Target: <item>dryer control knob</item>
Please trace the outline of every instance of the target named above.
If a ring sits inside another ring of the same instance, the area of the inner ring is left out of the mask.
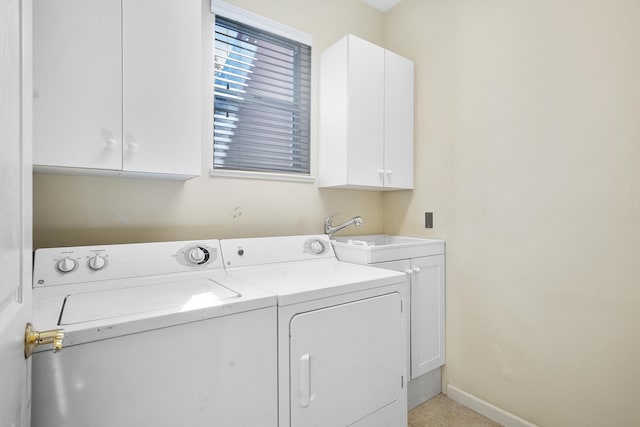
[[[195,247],[188,251],[188,260],[197,264],[202,262],[205,258],[205,253],[202,248],[198,247]]]
[[[57,270],[62,273],[68,273],[74,271],[77,267],[77,263],[75,260],[68,257],[65,257],[65,258],[59,261],[56,265]]]
[[[311,250],[316,254],[322,254],[325,250],[325,246],[323,242],[319,240],[313,240],[310,245]]]
[[[91,258],[90,259],[88,263],[90,269],[96,271],[103,269],[106,265],[106,261],[105,258],[99,255],[96,255]]]

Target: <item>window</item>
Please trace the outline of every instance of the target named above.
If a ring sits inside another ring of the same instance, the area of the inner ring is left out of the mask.
[[[217,170],[264,172],[306,176],[310,176],[310,86],[311,46],[307,44],[243,22],[235,16],[231,18],[219,11],[217,1],[213,8],[217,14],[215,20],[214,133],[213,168]]]

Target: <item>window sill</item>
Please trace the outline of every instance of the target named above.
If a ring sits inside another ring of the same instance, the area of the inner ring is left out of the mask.
[[[247,171],[226,170],[210,168],[210,176],[215,177],[237,178],[244,179],[256,179],[261,180],[284,181],[308,183],[313,184],[316,180],[314,176],[304,176],[292,174],[259,172]]]

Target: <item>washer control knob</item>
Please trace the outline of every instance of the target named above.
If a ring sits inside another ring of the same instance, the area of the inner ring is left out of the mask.
[[[191,249],[190,249],[188,253],[188,257],[189,261],[190,261],[197,264],[201,263],[205,258],[206,255],[203,249],[197,246]]]
[[[77,267],[77,261],[68,257],[66,257],[57,262],[56,267],[59,272],[64,273],[68,273],[74,271]]]
[[[96,255],[89,259],[88,265],[91,270],[97,271],[101,270],[106,266],[106,262],[105,258],[99,255]]]
[[[325,250],[325,245],[322,241],[318,240],[313,240],[310,244],[311,251],[315,254],[322,254]]]

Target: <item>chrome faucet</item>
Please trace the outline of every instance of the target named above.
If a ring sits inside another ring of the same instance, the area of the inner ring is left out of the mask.
[[[325,234],[328,234],[329,238],[332,238],[333,234],[351,225],[360,226],[364,223],[361,217],[357,216],[341,224],[334,226],[332,225],[333,217],[335,216],[331,216],[325,219]]]

